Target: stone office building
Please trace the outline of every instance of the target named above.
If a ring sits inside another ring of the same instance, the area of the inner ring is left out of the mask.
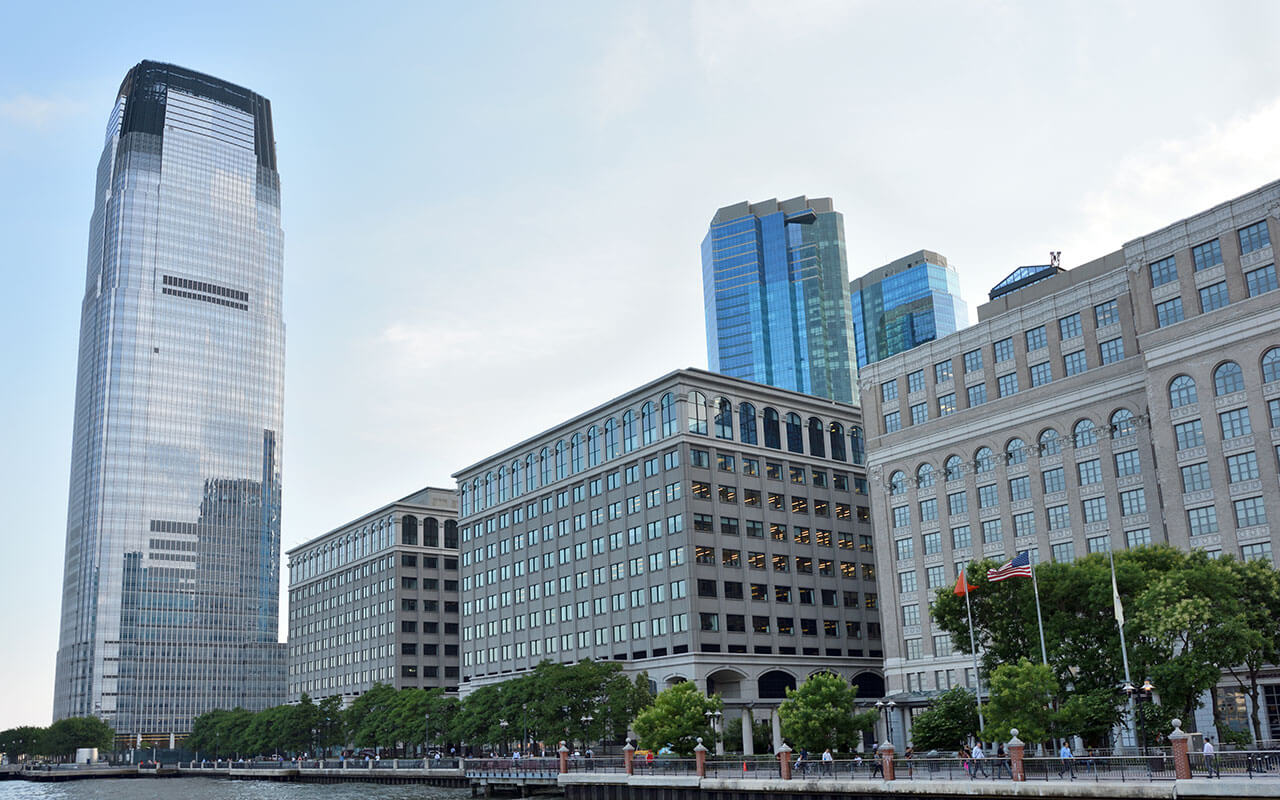
[[[1051,266],[1021,268],[994,289],[973,327],[871,365],[862,372],[883,605],[887,683],[901,710],[943,688],[974,683],[969,656],[954,655],[949,637],[931,626],[929,601],[970,559],[1006,559],[1029,550],[1033,560],[1069,561],[1083,554],[1154,543],[1271,561],[1275,537],[1269,521],[1280,520],[1280,470],[1280,299],[1272,244],[1280,234],[1279,181],[1124,244],[1122,249],[1067,271]],[[1280,686],[1265,692],[1272,739],[1280,735]],[[1231,713],[1239,713],[1244,701],[1227,692]]]
[[[289,640],[288,695],[294,703],[305,693],[315,699],[341,694],[346,705],[378,682],[398,688],[439,688],[456,693],[459,680],[459,568],[456,494],[451,490],[428,487],[376,510],[289,551]]]
[[[832,672],[859,686],[861,696],[871,701],[882,696],[882,646],[861,418],[855,406],[688,368],[654,380],[458,472],[463,585],[463,691],[517,676],[542,661],[616,660],[632,675],[646,671],[657,690],[688,679],[724,698],[728,717],[769,718],[786,691],[817,671]]]

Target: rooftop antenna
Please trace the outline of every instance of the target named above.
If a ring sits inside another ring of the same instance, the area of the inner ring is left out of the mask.
[[[1061,260],[1061,251],[1050,251],[1050,266],[1056,269],[1060,268]]]

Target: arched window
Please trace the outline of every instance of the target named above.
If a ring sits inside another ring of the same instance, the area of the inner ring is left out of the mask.
[[[638,444],[635,415],[633,411],[629,410],[624,413],[622,420],[623,453],[628,453],[633,451],[637,448]]]
[[[845,444],[844,431],[843,426],[839,423],[834,421],[828,425],[829,440],[832,460],[843,462],[847,460],[847,453]]]
[[[1110,418],[1110,422],[1113,439],[1133,435],[1136,431],[1136,426],[1133,413],[1127,409],[1122,408],[1114,412]]]
[[[707,402],[705,395],[699,391],[691,390],[688,396],[689,407],[688,412],[688,420],[689,432],[704,435],[708,435]]]
[[[850,459],[852,463],[861,465],[865,463],[865,446],[863,436],[863,429],[859,426],[850,426]]]
[[[1244,390],[1243,372],[1237,363],[1228,361],[1216,368],[1214,372],[1215,395],[1220,396]]]
[[[900,495],[905,493],[907,489],[906,476],[902,471],[896,471],[891,474],[888,488],[891,495]]]
[[[758,444],[756,416],[756,409],[752,403],[741,402],[738,410],[739,418],[739,432],[740,440],[745,444]]]
[[[1046,429],[1040,433],[1038,440],[1040,455],[1055,455],[1061,453],[1061,442],[1058,432],[1054,429]]]
[[[444,522],[444,539],[443,546],[452,549],[458,549],[457,521],[449,519]]]
[[[478,512],[484,510],[484,498],[482,492],[483,485],[478,477],[473,480],[472,488],[473,506],[473,511]]]
[[[976,472],[980,474],[992,472],[995,466],[995,461],[993,451],[987,447],[980,447],[975,454],[975,464]]]
[[[460,516],[465,517],[471,513],[471,497],[469,487],[464,483],[460,485],[459,493],[460,495]]]
[[[1263,379],[1264,383],[1269,383],[1280,380],[1280,348],[1271,348],[1265,352],[1261,360]]]
[[[657,427],[656,408],[652,402],[647,402],[642,406],[641,413],[641,418],[642,440],[644,445],[648,445],[657,440]]]
[[[583,467],[583,442],[581,433],[576,433],[571,437],[570,444],[571,466],[572,473],[576,474],[582,471]]]
[[[525,467],[525,492],[533,492],[537,487],[537,475],[536,471],[537,459],[533,454],[529,454],[526,458]]]
[[[499,469],[498,474],[498,502],[506,502],[509,498],[509,476],[505,466]]]
[[[522,479],[522,464],[521,460],[517,458],[511,465],[511,480],[512,498],[517,497],[521,495],[523,490]]]
[[[815,417],[810,417],[807,423],[809,436],[809,454],[815,457],[825,457],[824,427],[821,421]]]
[[[1025,444],[1022,439],[1016,437],[1008,441],[1005,448],[1006,460],[1009,465],[1014,465],[1026,463],[1026,455]]]
[[[555,474],[557,480],[561,480],[567,477],[566,449],[564,441],[560,439],[555,446]]]
[[[484,480],[484,485],[485,507],[490,509],[495,503],[495,484],[493,472],[491,471],[486,473]]]
[[[731,440],[733,439],[732,405],[730,401],[724,397],[720,397],[717,401],[717,412],[715,418],[715,428],[717,438]]]
[[[660,402],[662,421],[662,436],[667,437],[675,435],[679,432],[676,401],[673,393],[669,392],[662,396]]]
[[[616,458],[618,454],[617,449],[617,423],[615,419],[611,417],[604,422],[604,451],[606,460],[610,460]]]
[[[543,447],[540,452],[541,470],[541,475],[540,484],[544,487],[548,485],[552,482],[552,472],[553,464],[548,447]]]
[[[963,460],[957,455],[952,455],[946,459],[944,468],[946,480],[948,481],[957,480],[963,476]]]
[[[589,467],[594,467],[599,465],[600,461],[600,451],[599,430],[597,426],[593,425],[588,429],[587,436],[587,458]]]
[[[789,452],[799,453],[803,452],[802,420],[798,414],[792,412],[787,414],[786,421],[787,448]]]
[[[1197,403],[1198,399],[1195,381],[1187,375],[1179,375],[1170,383],[1169,392],[1170,405],[1174,408]]]
[[[928,488],[934,486],[935,482],[934,467],[928,463],[923,463],[918,467],[916,472],[917,486],[920,488]]]
[[[435,547],[439,547],[439,523],[437,519],[433,517],[425,517],[423,529],[424,530],[423,541],[424,546]]]
[[[781,449],[780,421],[778,413],[774,408],[766,407],[763,412],[764,416],[764,442],[766,447],[774,449]]]
[[[1096,427],[1092,420],[1086,419],[1082,419],[1076,423],[1073,429],[1073,447],[1080,448],[1090,446],[1096,444],[1097,440],[1097,434]]]

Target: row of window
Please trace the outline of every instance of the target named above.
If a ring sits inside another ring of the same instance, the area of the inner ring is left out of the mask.
[[[793,526],[789,537],[787,525],[780,523],[769,523],[768,528],[768,537],[776,541],[793,541],[797,544],[815,544],[825,547],[833,547],[833,536],[836,548],[847,550],[857,549],[863,552],[873,552],[873,536],[869,534],[857,534],[855,543],[855,534],[843,531],[834,533],[829,529],[811,529],[806,526]],[[719,533],[728,536],[736,536],[745,531],[747,538],[765,538],[765,524],[757,520],[745,520],[745,526],[740,518],[720,516]],[[693,529],[698,532],[714,533],[716,529],[714,516],[706,514],[693,514]],[[869,508],[858,507],[859,520],[869,521]]]
[[[1270,264],[1245,273],[1247,297],[1253,297],[1280,288],[1274,264]],[[1231,303],[1226,281],[1220,281],[1197,289],[1200,313],[1207,313],[1225,307]],[[1154,303],[1157,327],[1165,327],[1182,321],[1185,317],[1183,300],[1180,295],[1168,300]]]
[[[1270,236],[1266,221],[1264,220],[1244,227],[1236,231],[1240,254],[1244,255],[1270,246]],[[1192,248],[1193,268],[1197,272],[1223,264],[1220,241],[1216,238]],[[1178,279],[1176,257],[1172,255],[1148,265],[1152,289],[1172,282]]]

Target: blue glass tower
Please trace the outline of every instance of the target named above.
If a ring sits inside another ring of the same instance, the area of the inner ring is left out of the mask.
[[[849,403],[857,402],[854,344],[847,295],[848,276],[842,215],[833,210],[831,199],[798,197],[781,202],[741,203],[718,210],[701,245],[709,369],[733,377]]]
[[[952,334],[968,325],[968,308],[959,295],[958,273],[948,265],[945,257],[930,251],[922,250],[890,263],[851,282],[849,286],[858,368],[929,341]]]

